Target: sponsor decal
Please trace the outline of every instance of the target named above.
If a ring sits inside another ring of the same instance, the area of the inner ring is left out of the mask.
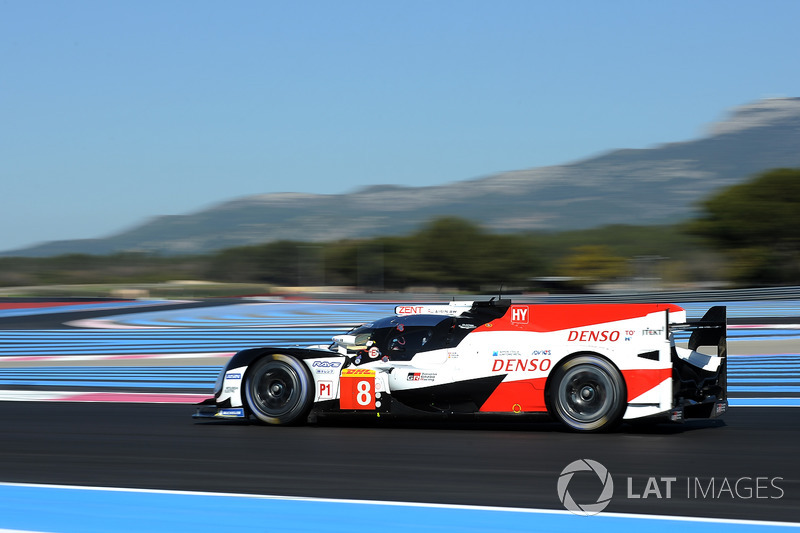
[[[550,359],[540,359],[536,358],[526,359],[518,359],[513,358],[505,360],[500,359],[493,361],[492,372],[523,372],[546,371],[550,369],[552,363]]]
[[[426,381],[430,382],[435,380],[437,373],[409,373],[407,377],[407,381]]]
[[[474,324],[464,323],[466,324],[460,324],[459,323],[458,328],[462,329],[471,330],[476,328],[477,326]]]
[[[457,359],[459,356],[458,352],[456,351],[448,350],[447,353],[448,359]]]
[[[401,315],[430,314],[436,315],[457,316],[472,306],[472,302],[451,302],[447,305],[401,305],[395,307],[395,315]]]
[[[242,376],[241,373],[227,373],[225,377],[226,379],[233,380],[241,380]]]
[[[244,408],[227,408],[226,409],[222,409],[217,412],[215,416],[224,417],[244,417]]]
[[[374,377],[376,373],[375,370],[365,369],[344,369],[341,373],[341,377]]]
[[[552,355],[551,350],[547,349],[548,350],[534,350],[531,354],[531,355],[536,356],[550,356]]]
[[[663,335],[664,331],[664,328],[656,329],[644,328],[646,329],[642,330],[642,335],[649,336],[658,336]]]
[[[337,361],[318,360],[312,363],[312,367],[319,368],[339,368],[342,363]]]
[[[224,391],[222,392],[225,394],[232,394],[236,392],[239,388],[238,386],[234,387],[225,387]]]
[[[319,399],[331,399],[333,396],[332,392],[333,386],[333,381],[319,381],[318,385],[319,387]]]
[[[511,324],[528,324],[529,311],[529,307],[521,307],[511,306]]]
[[[619,340],[622,332],[615,330],[604,330],[600,331],[590,330],[570,330],[568,336],[568,342],[615,342]]]
[[[518,351],[514,350],[496,350],[492,352],[493,357],[518,357],[522,354]]]

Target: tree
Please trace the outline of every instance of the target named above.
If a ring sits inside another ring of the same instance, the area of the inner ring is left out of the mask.
[[[443,217],[434,220],[413,235],[410,244],[415,257],[415,263],[408,266],[419,281],[439,285],[462,286],[474,283],[476,275],[476,258],[482,252],[481,244],[485,237],[484,232],[475,223],[455,217]]]
[[[688,224],[687,230],[691,233],[705,237],[729,255],[732,276],[741,281],[759,283],[797,282],[800,277],[800,169],[777,169],[760,174],[750,181],[727,188],[704,201],[701,205],[703,212],[700,218]]]
[[[562,266],[562,273],[567,276],[576,278],[576,282],[581,284],[611,280],[629,275],[629,267],[625,258],[614,255],[607,246],[597,245],[584,245],[572,249],[572,253],[564,259]]]

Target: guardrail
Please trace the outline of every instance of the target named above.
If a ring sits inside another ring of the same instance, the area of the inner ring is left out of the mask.
[[[758,288],[719,290],[663,291],[657,291],[605,294],[572,294],[568,295],[514,296],[514,300],[522,300],[534,302],[562,303],[581,302],[601,303],[630,302],[664,302],[668,303],[681,302],[716,302],[739,301],[776,300],[800,299],[800,286],[792,287]]]
[[[800,300],[800,286],[784,287],[736,289],[715,290],[645,291],[605,293],[558,294],[521,294],[517,292],[494,295],[509,298],[518,303],[673,303],[751,301],[776,300]],[[346,300],[408,302],[406,301],[445,302],[452,300],[484,300],[494,296],[486,293],[476,294],[428,293],[418,292],[381,292],[377,291],[330,294],[311,292],[303,296],[310,298]]]

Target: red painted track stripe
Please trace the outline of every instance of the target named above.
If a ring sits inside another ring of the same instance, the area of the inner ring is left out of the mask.
[[[75,393],[61,398],[47,400],[51,401],[86,402],[121,403],[167,403],[196,404],[210,397],[210,395],[184,394],[164,394],[130,393],[94,392],[88,393]]]
[[[211,352],[209,353],[177,353],[143,354],[109,355],[76,355],[66,356],[62,355],[56,356],[12,356],[0,358],[0,362],[41,361],[80,361],[103,360],[155,359],[218,358],[231,358],[236,352]]]
[[[0,309],[27,309],[42,308],[87,305],[120,303],[117,301],[102,300],[104,301],[79,301],[57,302],[0,302]]]

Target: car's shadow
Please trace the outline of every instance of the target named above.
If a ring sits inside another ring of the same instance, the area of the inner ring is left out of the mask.
[[[582,433],[570,429],[557,422],[547,419],[539,421],[521,421],[455,420],[365,420],[361,421],[351,420],[327,420],[317,421],[315,425],[323,427],[394,428],[398,429],[492,431],[513,432],[571,434],[578,435]],[[725,422],[719,419],[712,420],[694,420],[683,423],[625,423],[616,428],[595,434],[663,435],[680,434],[699,430],[725,427]]]
[[[429,430],[433,431],[450,430],[516,432],[570,434],[582,434],[564,427],[561,423],[554,421],[547,415],[527,415],[523,417],[482,417],[478,419],[469,415],[442,417],[372,417],[361,415],[348,416],[339,414],[320,417],[308,425],[312,427],[329,428],[371,428]],[[718,428],[726,426],[724,420],[718,419],[699,419],[676,423],[656,421],[647,421],[627,422],[609,431],[594,434],[662,435],[681,434],[698,430]],[[247,425],[270,428],[253,419],[248,420],[199,420],[194,422],[199,425],[222,425],[239,426]]]

